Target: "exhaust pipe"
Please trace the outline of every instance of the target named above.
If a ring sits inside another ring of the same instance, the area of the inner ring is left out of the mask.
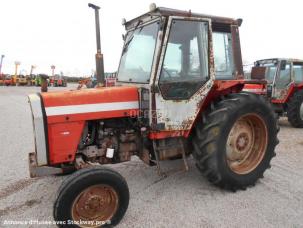
[[[98,87],[103,87],[105,83],[104,64],[103,55],[101,51],[100,31],[99,15],[99,11],[100,7],[90,3],[89,2],[88,6],[94,9],[95,13],[95,18],[96,34],[97,52],[95,56],[96,62],[96,77],[98,85]]]

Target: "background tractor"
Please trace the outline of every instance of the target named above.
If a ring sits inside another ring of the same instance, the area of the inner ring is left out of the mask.
[[[108,87],[115,86],[117,74],[118,73],[114,72],[112,73],[105,73],[105,86]]]
[[[67,83],[65,79],[63,78],[55,78],[53,81],[53,86],[56,87],[66,87],[67,85]]]
[[[78,89],[94,88],[95,87],[97,83],[96,79],[92,76],[93,77],[90,77],[79,80],[77,88]]]
[[[17,75],[16,80],[16,84],[17,86],[21,86],[28,85],[28,81],[29,81],[28,77],[27,77],[24,75]]]
[[[36,75],[34,74],[33,73],[33,72],[36,67],[35,65],[31,65],[30,71],[29,75],[25,76],[27,77],[27,81],[29,86],[34,86],[35,84],[35,79]]]
[[[41,76],[39,73],[37,76],[36,74],[35,81],[35,86],[41,86]]]
[[[251,73],[251,78],[258,80],[266,80],[267,83],[262,85],[260,84],[253,84],[244,86],[246,91],[267,95],[271,102],[274,110],[280,116],[287,115],[289,121],[293,127],[299,128],[303,128],[303,60],[293,59],[281,59],[275,58],[273,59],[268,59],[260,60],[256,61]]]
[[[56,74],[50,77],[50,84],[54,86],[55,87],[65,87],[67,86],[67,82],[66,79],[64,79],[63,75],[57,74]]]
[[[44,74],[37,74],[34,79],[35,80],[34,84],[36,85],[34,86],[41,86],[42,82],[42,78],[45,77],[43,78],[48,78],[48,75]]]
[[[28,75],[28,82],[30,86],[35,86],[36,80],[36,75],[35,74],[32,74]]]
[[[8,74],[7,73],[4,77],[4,85],[9,86],[14,85],[14,81],[13,76],[12,76]]]
[[[77,170],[62,183],[54,207],[54,220],[62,222],[60,226],[65,227],[64,222],[75,221],[81,227],[80,221],[93,221],[95,226],[106,224],[115,225],[119,223],[128,208],[129,198],[129,190],[125,179],[117,172],[101,165],[131,161],[131,156],[136,156],[149,166],[156,165],[159,175],[166,175],[160,164],[162,160],[183,159],[182,169],[188,170],[187,157],[192,154],[201,173],[212,183],[221,188],[233,191],[253,186],[256,182],[270,166],[270,161],[275,155],[275,148],[278,142],[277,135],[278,130],[275,114],[264,97],[256,94],[242,92],[244,85],[259,81],[244,81],[243,74],[239,30],[242,20],[200,14],[165,8],[157,8],[152,3],[150,11],[125,23],[126,33],[117,76],[117,86],[105,87],[104,82],[103,56],[101,52],[99,25],[99,7],[89,4],[95,11],[97,38],[96,71],[98,87],[86,90],[62,91],[29,95],[33,119],[36,151],[29,154],[29,165],[31,177],[63,173]]]
[[[7,77],[6,83],[9,83],[9,85],[15,86],[17,82],[17,75],[9,75],[11,76]]]
[[[6,75],[4,74],[0,74],[0,85],[4,85],[4,83]]]

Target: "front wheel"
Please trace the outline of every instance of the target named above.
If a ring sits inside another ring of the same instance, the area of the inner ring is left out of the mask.
[[[88,168],[78,171],[69,177],[63,182],[58,191],[58,196],[54,206],[54,220],[57,221],[59,227],[101,227],[109,225],[117,225],[123,217],[128,207],[129,199],[129,190],[126,181],[119,173],[107,168],[93,167],[95,168]]]
[[[196,163],[198,168],[206,177],[211,182],[223,188],[231,190],[244,189],[249,186],[254,184],[262,176],[266,169],[270,168],[270,161],[275,155],[274,149],[278,143],[277,134],[278,130],[276,117],[268,102],[262,97],[254,94],[243,93],[229,95],[213,105],[211,109],[203,113],[203,117],[196,126],[192,142],[193,148],[193,155],[196,159]]]

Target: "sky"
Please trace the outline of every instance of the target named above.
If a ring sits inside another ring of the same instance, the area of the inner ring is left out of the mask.
[[[14,61],[21,61],[19,69],[23,73],[29,73],[31,65],[36,65],[35,73],[44,73],[51,74],[51,65],[56,65],[55,74],[62,71],[64,75],[79,76],[88,76],[95,68],[95,58],[96,48],[94,11],[86,5],[91,1],[81,0],[0,0],[0,55],[5,55],[3,62],[2,73],[14,74]],[[112,72],[117,70],[123,44],[122,35],[125,31],[121,23],[123,18],[129,20],[148,11],[150,3],[154,2],[158,6],[187,10],[194,12],[243,19],[243,23],[240,29],[242,56],[245,64],[252,63],[258,59],[277,57],[303,58],[302,25],[302,1],[297,0],[281,1],[249,0],[207,0],[203,1],[191,0],[160,0],[156,1],[138,0],[134,1],[102,0],[91,0],[92,3],[100,6],[101,45],[104,56],[105,72]]]

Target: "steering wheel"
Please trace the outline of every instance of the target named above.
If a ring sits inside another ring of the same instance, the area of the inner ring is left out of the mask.
[[[190,91],[189,91],[185,88],[174,88],[173,94],[174,92],[175,97],[180,97],[185,98],[190,96]]]

